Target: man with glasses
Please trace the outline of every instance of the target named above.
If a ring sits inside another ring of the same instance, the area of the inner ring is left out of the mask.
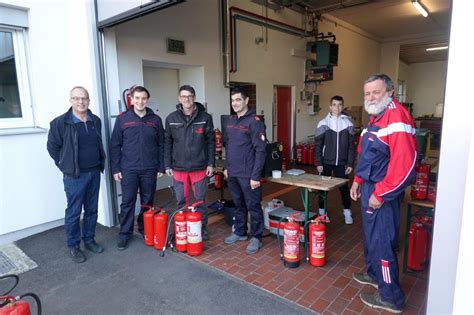
[[[86,257],[80,248],[81,235],[80,218],[83,207],[84,211],[82,229],[82,238],[86,249],[94,253],[102,253],[105,249],[94,241],[98,212],[98,199],[100,183],[100,174],[104,169],[105,153],[103,149],[101,134],[101,120],[88,109],[90,100],[88,92],[84,87],[76,86],[70,92],[70,100],[71,108],[64,114],[51,121],[47,144],[47,150],[57,166],[63,174],[63,181],[67,199],[67,207],[65,213],[65,228],[70,256],[74,262],[79,263],[86,261]]]
[[[206,207],[204,203],[207,189],[208,177],[213,174],[215,162],[215,149],[214,128],[212,118],[205,110],[203,105],[195,101],[195,92],[194,88],[188,85],[183,85],[179,90],[177,110],[168,115],[165,122],[165,163],[166,173],[173,178],[177,201],[178,209],[190,204],[189,203],[189,185],[191,185],[196,201],[202,203],[198,205],[197,209],[202,215],[202,236],[205,241],[209,239],[206,227],[207,223],[207,214]]]
[[[164,131],[161,118],[153,112],[153,110],[147,107],[150,95],[147,89],[141,86],[134,86],[131,91],[132,105],[129,110],[118,116],[114,126],[111,141],[111,157],[112,171],[115,181],[121,183],[122,191],[122,201],[120,209],[120,226],[119,239],[117,245],[117,250],[126,250],[133,233],[135,214],[135,207],[138,190],[140,194],[140,205],[153,206],[157,178],[162,176],[164,172],[163,159],[164,137]],[[138,230],[143,236],[144,230],[143,213],[145,209],[142,207],[137,219]]]

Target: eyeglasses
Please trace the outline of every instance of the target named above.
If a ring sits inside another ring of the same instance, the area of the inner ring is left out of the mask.
[[[87,102],[85,101],[89,101],[89,97],[71,97],[71,100],[78,102],[82,100],[82,101]]]
[[[193,99],[194,97],[194,95],[180,95],[180,98],[185,99]]]

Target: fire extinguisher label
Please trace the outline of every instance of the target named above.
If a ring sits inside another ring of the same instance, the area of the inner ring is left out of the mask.
[[[201,229],[202,225],[201,221],[197,222],[189,222],[188,220],[187,225],[187,239],[188,243],[193,244],[202,242]]]
[[[289,259],[297,259],[299,256],[299,238],[298,231],[296,230],[284,230],[284,256]]]
[[[184,245],[187,244],[187,228],[185,220],[184,222],[176,222],[175,226],[175,230],[176,244],[180,245]]]
[[[312,231],[312,236],[311,251],[312,255],[311,256],[315,258],[324,258],[325,256],[325,233],[322,231]]]

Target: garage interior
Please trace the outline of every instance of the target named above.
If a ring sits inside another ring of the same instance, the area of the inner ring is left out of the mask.
[[[426,50],[448,45],[451,1],[422,1],[422,6],[430,11],[428,17],[422,17],[411,1],[331,0],[324,1],[278,0],[253,0],[243,9],[240,1],[221,1],[219,6],[221,18],[221,40],[223,77],[210,79],[206,73],[210,67],[197,61],[181,63],[149,56],[140,60],[143,68],[141,80],[154,96],[150,106],[159,108],[159,116],[166,117],[174,108],[176,93],[180,84],[190,83],[196,88],[198,100],[203,102],[214,117],[214,126],[219,127],[219,116],[231,113],[230,105],[221,105],[219,110],[213,108],[208,85],[224,81],[224,104],[229,102],[228,87],[243,86],[248,88],[251,96],[251,104],[266,121],[268,138],[283,144],[283,156],[288,168],[304,169],[307,173],[315,173],[315,169],[298,160],[295,148],[297,144],[312,142],[311,133],[316,123],[327,110],[326,103],[330,93],[337,94],[339,86],[344,90],[350,85],[358,86],[349,97],[347,112],[354,118],[355,127],[360,128],[366,123],[368,118],[361,106],[360,82],[351,83],[338,76],[338,69],[345,66],[336,60],[348,54],[343,43],[339,45],[334,62],[334,52],[329,49],[328,61],[319,64],[316,71],[308,71],[307,64],[303,67],[304,75],[297,75],[302,82],[297,86],[286,83],[270,85],[273,96],[261,99],[262,78],[249,67],[247,52],[242,48],[242,33],[256,30],[253,45],[267,51],[280,36],[292,36],[299,47],[291,49],[291,58],[300,64],[315,57],[307,42],[325,41],[337,45],[341,27],[380,44],[381,57],[373,62],[376,70],[386,69],[389,75],[396,78],[396,96],[411,112],[419,129],[423,131],[417,139],[420,143],[419,151],[431,167],[430,180],[435,184],[441,129],[443,93],[436,99],[423,98],[419,93],[430,94],[422,85],[424,66],[435,64],[446,71],[448,50]],[[369,289],[360,285],[351,278],[352,273],[364,269],[361,225],[358,204],[353,202],[354,224],[349,226],[344,225],[339,203],[339,192],[330,192],[328,210],[331,222],[327,227],[327,263],[324,267],[314,268],[305,263],[295,270],[286,269],[280,260],[278,240],[272,236],[265,238],[263,250],[254,256],[245,255],[243,245],[226,246],[221,242],[230,230],[222,214],[212,214],[209,229],[211,240],[205,244],[204,253],[194,259],[313,311],[330,314],[369,314],[378,312],[363,305],[358,296]],[[401,284],[407,296],[405,313],[422,314],[426,312],[429,268],[427,259],[420,271],[406,270],[401,273]],[[282,199],[288,207],[302,210],[300,189],[289,189],[283,185],[266,182],[264,186],[263,209],[272,198]],[[158,12],[104,29],[105,35],[113,28],[118,46],[125,45],[126,37],[132,38],[138,34],[127,27],[131,22],[138,31],[151,25],[155,13],[157,22],[163,16]],[[405,241],[411,222],[407,220],[408,205],[412,200],[408,191],[401,212],[400,250],[399,255],[400,271],[406,264]],[[300,27],[289,26],[271,17],[271,14],[291,17],[295,14],[305,18],[297,23]],[[221,193],[212,189],[212,179],[207,203],[222,199]],[[411,211],[433,209],[433,202],[426,204],[410,204]],[[329,23],[334,32],[319,30],[319,23]],[[166,190],[158,190],[156,204],[165,198]],[[170,185],[170,179],[159,180],[159,189]],[[315,193],[310,193],[310,209],[315,209]],[[385,64],[383,58],[388,55],[395,58],[399,64],[393,65],[393,59]],[[121,77],[119,86],[127,86],[129,79]],[[171,8],[177,10],[187,4],[178,2]],[[290,94],[281,102],[280,95],[286,91]],[[224,198],[230,200],[230,194],[225,189]],[[255,62],[260,61],[261,56],[257,54]],[[319,52],[315,56],[322,58],[323,53]],[[249,13],[248,5],[255,10]],[[336,86],[330,86],[333,79]],[[305,38],[305,33],[312,33]]]
[[[224,36],[213,67],[198,61],[178,61],[180,56],[160,59],[145,47],[140,47],[144,54],[131,60],[131,49],[126,51],[135,42],[139,46],[151,38],[138,38],[136,30],[165,18],[164,15],[190,9],[191,1],[175,1],[176,5],[117,24],[104,26],[106,63],[115,60],[116,64],[108,71],[108,75],[117,74],[117,79],[107,78],[108,98],[107,113],[110,117],[109,128],[113,125],[114,117],[122,110],[121,91],[133,84],[143,83],[154,96],[150,105],[164,118],[173,110],[178,86],[185,82],[195,86],[199,101],[207,103],[216,127],[220,127],[220,116],[230,114],[228,86],[242,85],[254,90],[254,103],[257,113],[264,115],[267,125],[267,136],[270,140],[285,143],[283,154],[287,168],[302,169],[309,173],[316,173],[315,168],[298,162],[294,148],[300,143],[309,142],[316,123],[327,110],[327,102],[330,96],[347,90],[348,110],[361,128],[368,120],[362,109],[361,81],[349,73],[347,81],[339,70],[347,66],[340,62],[336,65],[323,65],[315,78],[307,77],[305,65],[295,76],[301,82],[294,84],[289,80],[275,81],[262,85],[265,80],[257,71],[249,71],[247,60],[251,57],[241,48],[246,46],[240,41],[231,57],[230,40]],[[427,19],[421,16],[410,1],[388,0],[252,0],[250,5],[259,17],[257,22],[242,11],[235,20],[236,36],[240,36],[250,29],[253,33],[251,44],[263,51],[278,49],[274,44],[282,35],[286,41],[294,41],[295,45],[287,54],[295,63],[304,64],[306,58],[312,59],[312,51],[306,50],[306,39],[293,35],[308,27],[310,18],[340,30],[331,34],[325,29],[320,38],[335,36],[335,43],[344,43],[343,28],[380,44],[383,55],[397,55],[400,65],[384,64],[383,58],[375,58],[369,72],[360,74],[359,79],[365,77],[376,69],[392,69],[391,77],[400,78],[404,72],[404,80],[397,79],[397,96],[412,112],[418,127],[425,131],[418,139],[423,143],[420,148],[431,168],[430,180],[435,184],[442,123],[442,98],[431,99],[425,96],[436,94],[418,84],[431,75],[428,68],[436,62],[438,67],[447,67],[448,50],[426,51],[449,43],[451,0],[426,0],[420,1],[429,12]],[[325,314],[367,314],[382,313],[364,306],[358,297],[360,293],[372,290],[355,282],[351,277],[351,273],[364,268],[361,226],[358,203],[353,203],[354,225],[344,225],[338,190],[329,193],[328,210],[331,221],[327,226],[327,262],[324,267],[314,268],[304,262],[296,269],[285,268],[280,260],[278,240],[273,236],[265,237],[263,250],[251,257],[244,253],[244,243],[227,247],[221,242],[231,228],[225,221],[225,215],[216,213],[211,216],[209,229],[211,240],[205,243],[204,253],[193,260],[250,284],[252,294],[256,287],[307,310]],[[429,267],[426,263],[420,271],[401,272],[401,282],[407,298],[405,314],[426,314]],[[273,198],[283,200],[286,206],[302,210],[300,189],[270,182],[263,184],[264,194],[262,208]],[[399,264],[404,265],[406,236],[411,223],[406,219],[411,196],[408,191],[401,212]],[[52,296],[63,288],[52,269],[46,271],[57,286],[48,288],[31,274],[24,279],[32,290],[42,290]],[[260,18],[279,14],[291,20],[296,13],[308,17],[308,24],[297,20],[297,30]],[[138,234],[129,251],[136,251],[138,256],[156,262],[160,253],[144,246]],[[44,263],[31,273],[44,272],[44,265],[53,265],[39,248],[35,250],[35,237],[19,243],[31,250],[35,259]],[[113,253],[117,228],[103,231],[100,241]],[[155,202],[158,206],[168,198],[166,187],[170,182],[167,178],[160,180]],[[222,198],[221,191],[215,190],[211,179],[207,200],[209,204]],[[87,265],[96,273],[103,272],[108,264],[98,259]],[[218,7],[239,7],[242,1],[221,1]],[[117,38],[115,55],[109,56],[109,37]],[[169,252],[172,263],[182,264],[182,254]],[[347,60],[348,50],[341,44],[339,48],[339,60]],[[279,102],[279,92],[285,89],[291,93],[285,102]],[[310,209],[316,209],[316,191],[310,194]],[[115,210],[120,202],[120,187],[115,187]],[[217,29],[222,28],[216,21],[199,21],[210,24]],[[186,38],[190,51],[197,44]],[[226,188],[223,192],[224,199],[231,199]],[[101,275],[106,278],[118,276],[113,273]],[[107,296],[112,300],[121,303],[116,296]],[[253,60],[262,62],[263,53]],[[283,105],[289,114],[282,117]],[[271,76],[286,76],[275,71]],[[113,259],[123,259],[118,254],[114,253]],[[133,300],[137,295],[121,298]],[[158,50],[153,42],[150,50]],[[81,311],[91,312],[86,306]],[[297,314],[300,309],[289,309]],[[163,302],[163,307],[172,307]],[[367,55],[368,60],[375,56]]]

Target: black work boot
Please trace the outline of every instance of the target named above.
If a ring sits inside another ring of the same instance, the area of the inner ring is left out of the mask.
[[[203,225],[202,228],[202,239],[205,241],[209,240],[209,236],[207,230],[206,225]]]

